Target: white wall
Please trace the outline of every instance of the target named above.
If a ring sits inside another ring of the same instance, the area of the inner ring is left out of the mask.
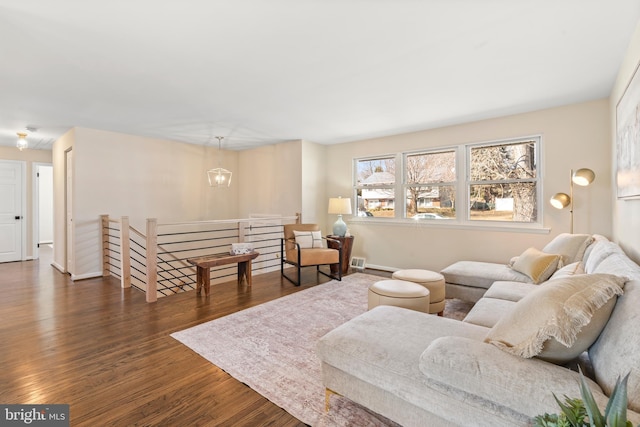
[[[26,191],[26,209],[25,220],[27,221],[26,228],[27,229],[25,242],[26,246],[26,255],[27,259],[33,258],[33,248],[37,242],[33,241],[37,238],[33,234],[33,220],[34,216],[33,211],[33,190],[34,186],[33,179],[33,169],[35,163],[51,163],[52,159],[52,155],[51,151],[45,150],[34,150],[28,149],[21,151],[14,147],[0,146],[0,160],[16,160],[26,162],[26,180],[23,184]]]
[[[612,154],[612,183],[610,203],[613,207],[613,237],[631,258],[640,263],[640,200],[617,200],[615,182],[616,160],[615,126],[616,120],[616,107],[634,73],[640,61],[640,24],[636,30],[628,48],[626,57],[621,67],[610,97],[610,116],[611,124],[610,147]],[[636,141],[637,146],[640,143]]]
[[[48,243],[53,242],[53,166],[38,165],[37,170],[39,183],[38,186],[38,220],[39,218],[38,230],[39,234],[37,243]]]
[[[543,195],[540,206],[544,227],[549,230],[543,233],[498,231],[486,229],[445,228],[434,224],[389,225],[369,222],[363,219],[345,218],[355,239],[353,255],[366,257],[368,265],[395,268],[426,268],[438,271],[454,261],[465,259],[503,263],[531,246],[540,248],[560,232],[569,232],[569,212],[554,210],[547,202],[555,192],[569,192],[569,170],[584,167],[592,168],[598,176],[590,187],[575,189],[575,222],[574,229],[576,233],[596,233],[611,236],[611,210],[607,202],[611,189],[611,165],[609,108],[607,99],[529,113],[400,135],[329,146],[327,152],[327,193],[339,195],[351,194],[352,178],[352,159],[356,157],[380,155],[424,148],[439,147],[533,135],[542,134]]]

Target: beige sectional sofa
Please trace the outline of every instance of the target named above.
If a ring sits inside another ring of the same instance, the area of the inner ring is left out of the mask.
[[[618,246],[601,236],[595,236],[581,255],[581,263],[563,255],[565,267],[554,269],[555,276],[539,284],[503,280],[491,284],[464,320],[458,321],[391,306],[379,306],[351,320],[327,334],[318,342],[317,351],[322,364],[324,386],[404,426],[507,426],[530,425],[535,415],[560,411],[553,395],[579,397],[577,362],[587,360],[591,377],[589,384],[597,401],[603,409],[618,377],[628,373],[629,418],[636,426],[640,421],[640,272],[640,267],[628,258]],[[542,340],[542,345],[531,344],[517,328],[522,327],[526,332],[541,319],[531,319],[539,312],[547,316],[553,307],[570,316],[571,329],[578,325],[575,336],[558,335],[557,326],[543,319],[542,333],[534,334],[534,340]],[[560,342],[574,339],[568,346]],[[569,292],[563,297],[558,296],[558,292]]]

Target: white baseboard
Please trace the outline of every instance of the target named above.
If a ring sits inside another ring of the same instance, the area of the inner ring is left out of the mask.
[[[64,268],[60,265],[55,262],[52,262],[51,265],[52,266],[56,269],[62,273],[67,273],[66,269]]]
[[[98,277],[102,277],[102,272],[94,272],[92,273],[86,273],[81,275],[77,275],[71,274],[71,280],[73,281],[86,279]]]
[[[366,263],[366,268],[384,271],[393,272],[398,271],[399,269],[394,267],[384,266]]]

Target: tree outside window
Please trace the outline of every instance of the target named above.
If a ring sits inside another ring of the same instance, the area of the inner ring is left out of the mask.
[[[405,156],[405,190],[406,206],[405,213],[406,218],[423,219],[440,219],[455,218],[455,211],[456,153],[454,149],[450,151],[409,154]]]
[[[537,222],[538,210],[537,192],[538,180],[536,154],[537,139],[470,147],[469,179],[468,183],[469,195],[469,219],[474,220],[526,222],[525,223]]]

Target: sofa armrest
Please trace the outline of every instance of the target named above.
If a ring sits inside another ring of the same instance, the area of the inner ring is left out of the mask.
[[[512,412],[530,417],[546,413],[558,413],[560,409],[554,399],[552,392],[562,401],[564,395],[574,398],[580,398],[579,381],[579,374],[566,368],[537,359],[523,359],[504,352],[492,345],[479,341],[461,337],[448,336],[435,339],[422,354],[420,358],[420,370],[427,377],[434,388],[439,388],[449,393],[456,393],[462,398],[486,399],[485,404],[493,406],[497,411]],[[602,409],[606,406],[607,398],[595,382],[587,380],[597,402]]]

